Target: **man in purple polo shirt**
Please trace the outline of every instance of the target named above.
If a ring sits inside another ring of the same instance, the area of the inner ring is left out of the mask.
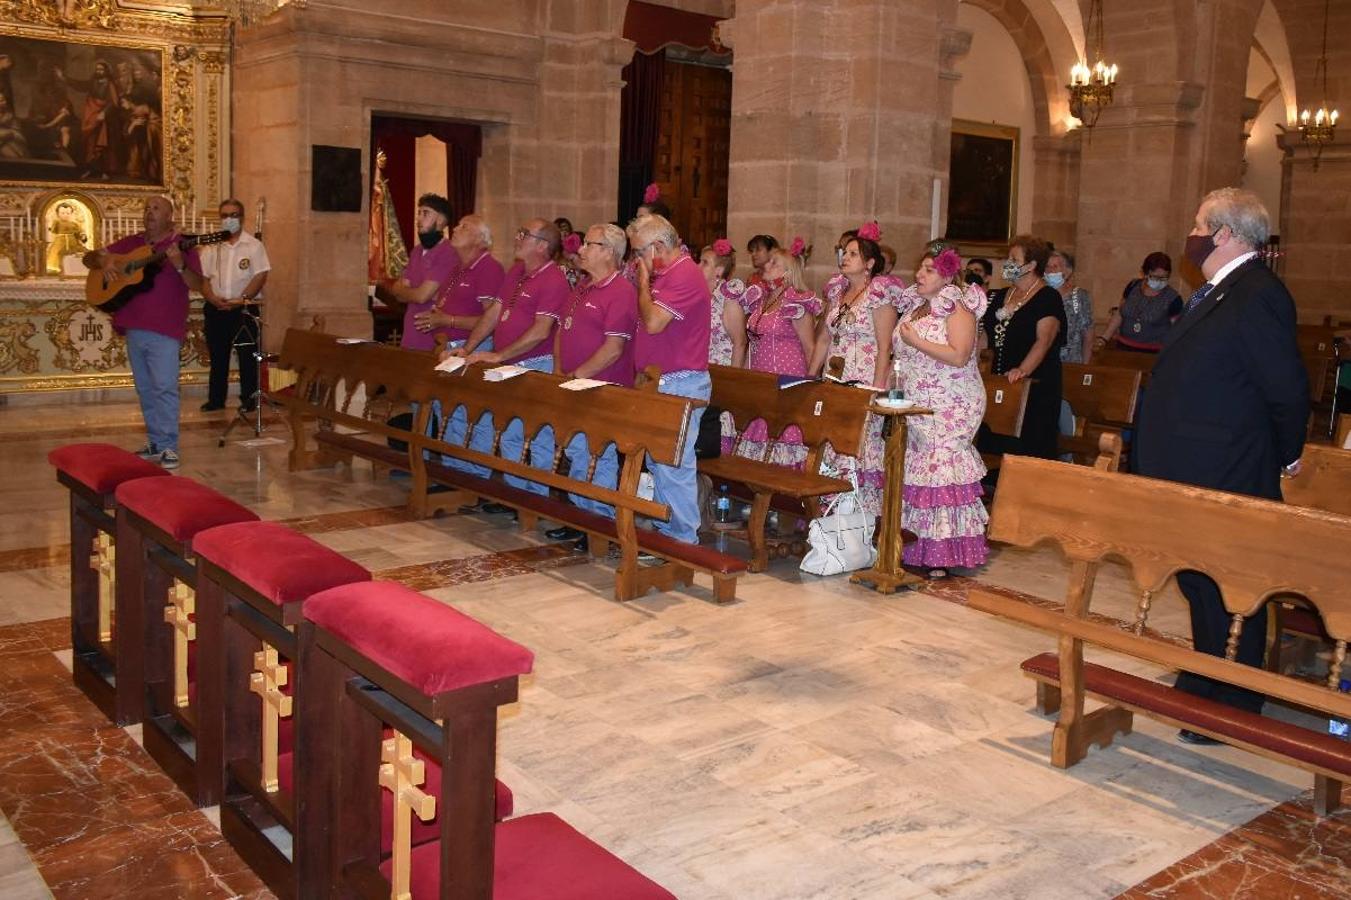
[[[433,306],[415,317],[415,324],[419,331],[431,333],[433,338],[444,334],[449,348],[461,347],[483,315],[485,304],[495,298],[504,278],[504,269],[491,254],[492,237],[490,228],[480,215],[472,214],[463,217],[451,232],[450,243],[457,255],[458,264],[447,283],[441,290]],[[484,341],[485,349],[491,349],[490,338]]]
[[[428,193],[419,198],[416,215],[419,244],[410,251],[409,262],[399,279],[381,282],[381,298],[405,309],[399,346],[406,349],[429,350],[435,348],[435,336],[429,331],[420,331],[416,325],[416,317],[434,304],[439,290],[449,282],[458,260],[455,250],[443,238],[443,232],[449,222],[451,213],[449,201],[438,195]]]
[[[585,275],[562,310],[554,339],[554,373],[574,378],[589,378],[631,387],[634,379],[632,345],[637,326],[636,290],[619,272],[628,244],[623,230],[612,224],[597,224],[588,229],[578,255]],[[565,448],[571,478],[585,480],[593,451],[585,434],[576,434]],[[618,455],[614,444],[595,449],[599,453],[591,483],[613,489],[618,483]],[[532,442],[531,458],[533,466],[546,469],[552,468],[554,444],[552,431],[546,437],[543,433]],[[572,502],[582,509],[613,518],[613,507],[585,497],[570,495]],[[585,533],[564,525],[546,533],[553,540],[584,541]]]
[[[561,234],[554,223],[538,218],[526,221],[515,234],[515,263],[505,276],[496,294],[487,301],[482,315],[463,345],[448,353],[467,357],[469,363],[512,364],[547,373],[553,370],[551,334],[557,312],[569,297],[570,285],[554,259],[561,245]],[[524,452],[524,429],[519,419],[510,421],[504,429],[499,442],[500,456],[519,462]],[[486,413],[475,425],[469,443],[470,449],[491,453],[493,433],[492,417]],[[448,442],[461,442],[468,421],[462,408],[454,410],[446,432]],[[546,486],[508,475],[504,478],[509,485],[542,494],[549,492]],[[456,467],[482,475],[487,473],[480,468],[462,464]],[[493,350],[479,349],[491,335]],[[487,511],[507,511],[502,507],[488,503]]]
[[[699,267],[684,250],[674,227],[663,216],[655,215],[639,220],[633,228],[634,255],[638,262],[637,304],[639,324],[634,344],[635,367],[639,370],[656,364],[662,372],[658,392],[707,402],[712,392],[707,360],[711,336],[711,293]],[[700,406],[692,411],[679,466],[667,466],[648,461],[654,484],[654,499],[670,507],[670,521],[655,523],[656,529],[678,540],[697,543],[700,518],[698,507],[695,444],[704,407]]]
[[[162,195],[147,199],[144,210],[144,232],[121,239],[100,250],[91,251],[82,258],[86,268],[101,269],[109,282],[122,276],[113,257],[147,245],[164,253],[164,262],[145,275],[152,280],[150,287],[112,314],[113,330],[125,336],[128,356],[147,432],[147,445],[137,452],[144,459],[156,459],[166,470],[179,467],[179,371],[181,346],[185,338],[189,304],[189,289],[201,292],[204,286],[199,258],[196,249],[180,250],[172,203]]]

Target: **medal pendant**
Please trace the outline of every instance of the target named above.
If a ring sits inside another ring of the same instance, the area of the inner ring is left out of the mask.
[[[571,316],[569,316],[563,321],[563,326],[564,330],[570,330],[573,321]]]
[[[1142,329],[1142,323],[1137,322],[1132,325],[1134,333],[1140,333]]]
[[[504,310],[501,316],[500,321],[504,322],[508,320],[510,316],[510,309]]]

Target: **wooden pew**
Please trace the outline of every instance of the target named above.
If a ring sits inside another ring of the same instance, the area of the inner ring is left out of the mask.
[[[987,373],[982,374],[986,397],[986,406],[983,423],[993,434],[1015,438],[1020,436],[1027,405],[1028,395],[1032,380],[1025,378],[1011,385],[1006,376]],[[982,458],[989,470],[999,467],[1002,454],[981,452]]]
[[[145,477],[169,477],[169,472],[114,445],[98,443],[76,443],[53,450],[48,459],[57,472],[57,479],[69,492],[70,566],[70,607],[73,681],[110,720],[123,725],[139,721],[143,683],[139,637],[139,604],[129,608],[117,606],[116,577],[116,489],[125,482]]]
[[[838,455],[859,456],[873,391],[826,381],[810,382],[780,390],[776,374],[711,364],[712,394],[710,404],[730,414],[740,435],[752,420],[764,420],[768,434],[764,453],[789,426],[799,427],[807,456],[801,472],[761,459],[732,454],[699,461],[699,470],[715,481],[744,486],[752,501],[747,531],[751,552],[750,571],[759,572],[768,566],[769,553],[765,524],[772,499],[781,498],[792,502],[788,509],[810,519],[821,516],[819,497],[852,489],[849,481],[819,473],[828,443]]]
[[[530,459],[530,442],[545,426],[553,429],[553,465],[546,470],[467,447],[474,428],[466,429],[465,444],[448,442],[444,423],[439,434],[410,436],[409,462],[415,498],[431,484],[444,484],[471,495],[489,498],[518,510],[523,528],[532,526],[538,516],[563,523],[587,533],[593,556],[604,557],[610,543],[618,544],[620,556],[614,591],[615,599],[627,602],[653,589],[663,591],[691,583],[694,570],[711,575],[716,602],[734,601],[736,580],[747,569],[744,561],[710,547],[682,542],[636,526],[636,515],[665,520],[670,512],[664,504],[638,497],[638,480],[646,458],[668,466],[678,461],[684,441],[693,400],[617,386],[604,386],[579,394],[560,387],[568,378],[535,372],[500,382],[485,381],[482,367],[472,366],[453,374],[431,372],[424,375],[425,396],[439,404],[447,424],[454,408],[464,406],[468,422],[478,422],[484,413],[491,413],[495,431],[493,450],[510,420],[519,418],[527,437],[523,459]],[[586,433],[593,455],[613,442],[623,461],[613,490],[558,473],[564,447],[576,433]],[[501,475],[511,475],[612,506],[616,511],[613,519],[582,510],[571,503],[507,485]],[[491,470],[491,477],[479,477],[442,464],[444,455]],[[666,561],[662,565],[640,566],[637,557],[641,550]],[[414,501],[428,508],[445,499],[426,497]]]
[[[495,823],[494,775],[499,707],[517,700],[519,676],[531,672],[534,654],[447,605],[395,584],[375,582],[339,587],[311,598],[305,606],[300,641],[297,740],[298,783],[296,865],[299,897],[400,897],[485,899],[493,897],[581,897],[670,900],[671,895],[552,815],[544,812]],[[380,803],[385,790],[393,796],[393,841],[388,859],[380,850]],[[438,840],[415,847],[410,839],[414,820],[438,817]],[[425,763],[413,754],[416,747],[441,766],[439,790],[426,783]]]
[[[1138,352],[1116,349],[1109,347],[1093,351],[1091,365],[1125,369],[1141,372],[1141,383],[1144,388],[1148,386],[1152,369],[1158,357],[1157,353]]]
[[[1334,445],[1339,448],[1348,449],[1348,439],[1351,439],[1351,414],[1340,414],[1336,417]]]
[[[1351,746],[1327,734],[1229,707],[1102,665],[1084,663],[1085,643],[1164,666],[1218,679],[1308,708],[1323,717],[1351,718],[1351,696],[1336,690],[1336,678],[1351,638],[1351,600],[1345,591],[1351,567],[1344,550],[1351,538],[1351,518],[1238,495],[1031,458],[1006,459],[989,529],[991,538],[1021,548],[1051,541],[1073,565],[1062,609],[1047,609],[980,589],[972,589],[967,605],[1059,634],[1059,654],[1043,654],[1023,662],[1023,670],[1037,682],[1042,711],[1059,712],[1052,743],[1052,764],[1067,768],[1085,757],[1091,744],[1106,747],[1117,733],[1129,733],[1134,711],[1309,771],[1315,776],[1315,801],[1320,816],[1339,806],[1342,782],[1351,777]],[[1275,593],[1299,593],[1319,611],[1337,647],[1328,685],[1315,684],[1233,662],[1242,617],[1253,613]],[[1200,571],[1216,580],[1235,624],[1227,658],[1205,655],[1144,634],[1153,595],[1181,570]],[[1141,594],[1133,633],[1090,620],[1091,600],[1098,563],[1109,555],[1126,563]],[[1085,715],[1085,697],[1103,700],[1108,706]]]
[[[1107,366],[1065,363],[1062,367],[1062,389],[1064,399],[1069,403],[1075,419],[1075,435],[1061,435],[1059,442],[1060,451],[1073,455],[1076,462],[1095,460],[1102,451],[1100,436],[1106,432],[1120,434],[1134,425],[1142,377],[1140,370],[1115,368]],[[1120,461],[1119,455],[1112,469],[1119,469]]]

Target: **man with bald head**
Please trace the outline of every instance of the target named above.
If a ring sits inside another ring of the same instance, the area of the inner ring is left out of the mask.
[[[200,261],[196,249],[180,250],[173,204],[162,195],[147,199],[144,210],[144,231],[84,255],[83,262],[91,270],[103,270],[105,279],[110,283],[123,277],[112,257],[146,246],[165,254],[163,263],[146,271],[150,286],[112,314],[113,330],[125,336],[129,361],[147,433],[147,443],[137,454],[170,469],[179,467],[179,365],[181,347],[186,335],[190,290],[201,292],[204,286]]]
[[[448,355],[466,356],[470,363],[511,364],[543,372],[553,371],[551,334],[571,288],[561,268],[554,261],[561,244],[561,233],[555,224],[542,218],[526,220],[515,234],[515,262],[492,297],[486,298],[482,314],[462,346],[450,351]],[[524,429],[519,420],[512,420],[503,431],[499,444],[501,457],[519,462],[524,451]],[[491,452],[493,431],[491,416],[486,415],[475,425],[469,447],[482,452]],[[454,444],[462,440],[468,421],[462,407],[454,410],[445,437]],[[508,485],[547,495],[547,486],[505,475]],[[452,460],[454,467],[485,476],[486,470]],[[491,350],[482,349],[491,336]]]

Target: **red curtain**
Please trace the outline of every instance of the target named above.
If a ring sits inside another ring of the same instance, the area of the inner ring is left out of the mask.
[[[482,147],[481,129],[477,124],[374,116],[372,120],[371,148],[384,148],[387,159],[385,172],[389,185],[389,196],[397,215],[401,233],[407,247],[415,246],[414,220],[415,209],[416,139],[430,134],[446,144],[447,195],[453,211],[452,222],[474,210],[476,198],[476,170]]]
[[[637,52],[630,63],[622,69],[621,77],[625,84],[621,92],[621,112],[618,214],[619,221],[627,221],[641,202],[645,187],[651,180],[660,132],[661,99],[666,63],[664,49],[651,54]]]

